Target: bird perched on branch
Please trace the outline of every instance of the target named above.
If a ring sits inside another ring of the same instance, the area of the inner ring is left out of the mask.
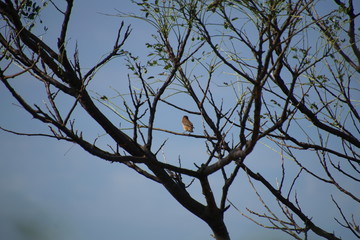
[[[193,127],[194,129],[193,125],[189,119],[188,116],[187,117],[186,115],[182,117],[182,124],[184,131],[191,132],[193,132]]]

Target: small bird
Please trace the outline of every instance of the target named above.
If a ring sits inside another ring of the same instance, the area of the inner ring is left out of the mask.
[[[194,128],[192,123],[191,122],[188,118],[189,117],[185,115],[185,116],[182,117],[182,124],[184,131],[193,132],[193,128]]]

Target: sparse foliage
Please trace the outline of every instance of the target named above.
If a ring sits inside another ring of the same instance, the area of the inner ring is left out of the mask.
[[[119,17],[130,17],[139,19],[154,29],[152,39],[144,43],[149,52],[145,58],[137,56],[125,47],[131,30],[122,23],[111,51],[97,64],[89,69],[82,69],[77,48],[70,57],[67,47],[67,33],[73,4],[73,0],[67,0],[65,9],[49,2],[64,17],[55,50],[32,31],[34,24],[42,24],[38,16],[43,7],[35,1],[0,1],[0,13],[2,17],[0,40],[1,46],[1,81],[23,108],[35,118],[50,126],[49,132],[42,135],[76,143],[86,151],[104,160],[125,164],[140,174],[162,185],[183,207],[208,224],[216,239],[231,239],[224,221],[227,209],[238,209],[236,199],[229,199],[232,185],[242,176],[247,176],[248,183],[254,190],[266,212],[249,209],[240,213],[260,226],[283,231],[296,239],[307,239],[309,233],[328,239],[340,239],[336,232],[313,220],[312,214],[301,207],[298,191],[302,187],[298,182],[305,178],[331,187],[337,194],[327,196],[339,212],[334,221],[358,238],[360,237],[358,216],[345,213],[340,197],[349,199],[358,205],[360,201],[357,190],[360,180],[359,139],[360,135],[358,106],[359,102],[360,57],[359,40],[359,8],[353,1],[271,0],[264,1],[241,0],[221,0],[211,1],[199,0],[141,1],[136,3],[142,13],[136,15],[118,12]],[[95,80],[97,70],[115,57],[122,57],[130,73],[121,73],[125,88],[116,90],[123,106],[101,93],[91,95],[88,85]],[[185,160],[181,158],[167,162],[163,161],[160,153],[172,140],[181,137],[193,138],[204,144],[204,158],[197,160],[192,167],[182,167]],[[88,139],[76,127],[74,114],[80,107],[113,139],[113,144],[103,148],[93,139]],[[170,112],[176,110],[190,117],[202,119],[202,125],[197,125],[194,132],[185,133],[159,127],[155,124],[161,116],[161,109]],[[29,73],[34,80],[42,82],[48,99],[42,107],[26,99],[13,87],[12,80]],[[248,159],[260,144],[278,153],[278,158],[266,160],[280,165],[276,185],[266,172],[260,172]],[[195,199],[188,190],[198,183],[204,198],[204,203]],[[121,122],[121,129],[104,114],[103,106],[112,110]],[[210,178],[223,181],[220,189],[214,190]],[[60,96],[71,99],[72,104],[61,108]],[[168,140],[156,138],[158,131],[166,134]],[[264,193],[273,195],[273,201],[263,197]]]

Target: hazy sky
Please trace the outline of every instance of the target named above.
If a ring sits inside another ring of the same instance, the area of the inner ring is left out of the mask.
[[[47,138],[17,136],[0,131],[0,239],[20,240],[25,239],[65,239],[69,240],[126,239],[134,240],[153,239],[191,240],[210,239],[211,230],[202,220],[198,219],[179,204],[158,184],[148,180],[123,165],[109,163],[90,155],[75,145]],[[101,13],[116,14],[115,9],[125,12],[137,12],[137,6],[128,1],[93,1],[75,1],[68,37],[70,47],[78,43],[82,67],[87,68],[97,63],[105,53],[111,50],[121,18],[108,16]],[[0,88],[0,126],[17,131],[36,133],[40,131],[45,132],[47,128],[21,109],[1,83]],[[291,239],[288,235],[258,227],[232,208],[225,217],[232,239]],[[90,88],[97,92],[109,94],[115,93],[109,88],[122,89],[127,88],[126,68],[121,60],[117,59],[99,71]],[[329,215],[329,205],[323,204],[321,199],[312,199],[315,194],[325,190],[313,185],[305,179],[302,199],[306,210],[311,208],[311,213],[318,212],[321,217],[314,217],[327,231],[338,230],[338,225],[328,225]],[[229,196],[243,212],[245,207],[259,208],[256,197],[248,185],[240,181],[248,181],[243,175],[234,186],[235,193]],[[132,19],[124,19],[126,23],[132,24],[133,32],[125,47],[137,51],[140,55],[152,29]],[[42,13],[41,18],[50,30],[42,37],[54,47],[60,21],[50,4]],[[26,78],[20,78],[16,84],[25,96],[30,97],[40,94],[39,88]],[[182,132],[180,121],[182,113],[174,111],[162,124],[175,131]],[[249,160],[260,159],[278,158],[280,157],[261,144]],[[92,131],[94,122],[79,119],[78,123],[90,137],[100,135],[104,132]],[[191,158],[190,167],[195,161],[199,144],[195,145],[182,155],[183,159]],[[193,144],[185,138],[176,138],[178,149]],[[173,149],[170,147],[164,151],[168,161],[177,162],[177,156],[172,156]],[[264,161],[258,170],[265,169],[271,170],[279,167]],[[194,119],[194,124],[201,125],[201,119]],[[351,205],[348,210],[355,211],[355,207]]]

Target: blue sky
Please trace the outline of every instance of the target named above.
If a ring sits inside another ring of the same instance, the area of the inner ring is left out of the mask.
[[[158,184],[148,180],[122,165],[109,163],[90,155],[71,143],[63,142],[48,138],[16,136],[5,132],[0,132],[0,238],[17,240],[26,239],[63,239],[72,240],[85,239],[89,240],[102,239],[158,239],[187,240],[210,239],[211,232],[207,225],[183,208]],[[117,9],[123,12],[137,12],[137,6],[128,1],[76,1],[69,31],[69,46],[79,45],[80,59],[84,69],[97,63],[105,53],[111,50],[121,19],[113,16],[108,16],[101,13],[115,14]],[[47,127],[33,119],[16,104],[4,87],[0,84],[0,126],[20,132],[46,132]],[[287,235],[256,226],[236,211],[230,209],[225,217],[232,239],[290,239]],[[317,194],[328,189],[313,184],[311,180],[304,178],[301,198],[305,209],[314,214],[314,219],[328,230],[339,230],[338,225],[327,223],[334,209],[329,210],[330,199],[312,198]],[[108,96],[115,95],[111,88],[124,90],[127,86],[126,68],[121,59],[116,59],[99,71],[90,87],[95,91]],[[176,141],[176,154],[173,145],[163,148],[166,161],[177,163],[177,152],[182,152],[182,158],[192,160],[183,164],[191,166],[201,155],[196,155],[201,144],[197,141],[179,137]],[[244,212],[244,207],[260,208],[255,195],[248,185],[246,176],[240,176],[238,182],[234,184],[234,193],[228,197]],[[267,170],[269,174],[273,174],[274,185],[280,164],[266,161],[271,158],[279,159],[278,155],[270,150],[264,145],[260,145],[249,159],[259,171]],[[131,23],[133,30],[130,38],[125,46],[140,55],[147,49],[143,46],[150,36],[152,29],[133,19],[124,19],[126,23]],[[49,29],[43,39],[55,46],[59,21],[50,5],[42,14],[42,18]],[[26,97],[42,96],[38,86],[24,76],[15,83]],[[88,137],[104,134],[95,127],[95,122],[85,119],[80,111],[77,126],[86,130]],[[183,113],[174,111],[170,116],[159,123],[166,128],[181,132],[180,119]],[[349,200],[349,212],[360,212]],[[195,126],[201,126],[201,119],[194,119]],[[107,138],[103,137],[99,141],[106,145]],[[157,134],[165,140],[169,135]],[[217,176],[214,176],[212,184],[216,185]],[[183,149],[189,149],[189,145],[193,146],[185,153]],[[108,114],[117,121],[115,115]]]

